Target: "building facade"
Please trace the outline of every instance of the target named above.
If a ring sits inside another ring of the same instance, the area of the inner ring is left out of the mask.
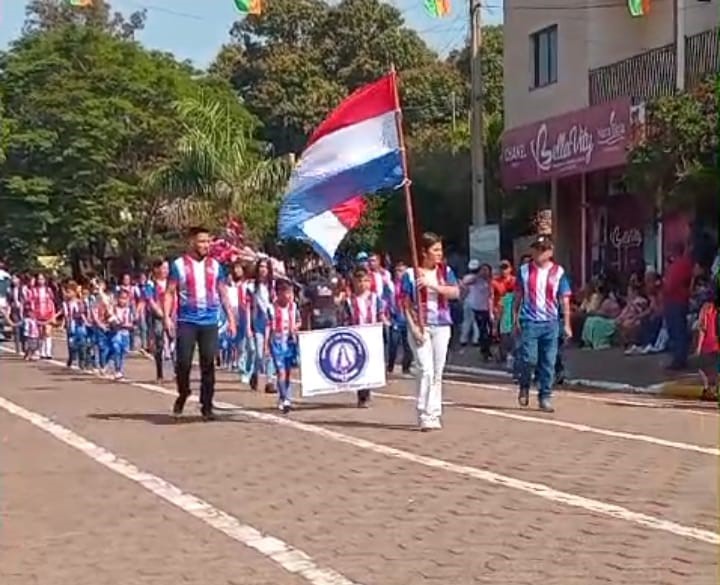
[[[657,228],[655,211],[642,194],[628,193],[622,179],[634,131],[643,123],[643,102],[694,85],[720,68],[720,0],[649,0],[649,13],[632,17],[625,0],[504,0],[504,79],[505,125],[501,166],[504,185],[510,198],[514,189],[547,182],[553,211],[553,226],[561,258],[570,268],[576,283],[585,282],[598,271],[611,269],[626,273],[652,264],[662,268],[662,228]],[[677,229],[671,217],[667,228]]]

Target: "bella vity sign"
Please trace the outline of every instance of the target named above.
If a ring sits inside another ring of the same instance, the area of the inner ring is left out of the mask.
[[[630,132],[630,98],[624,98],[504,132],[502,139],[501,170],[503,185],[507,190],[521,185],[623,165],[626,161]]]

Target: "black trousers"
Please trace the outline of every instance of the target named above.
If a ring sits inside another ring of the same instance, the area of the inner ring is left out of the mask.
[[[156,379],[161,381],[164,377],[163,366],[165,343],[165,330],[163,320],[153,316],[149,321],[149,335],[152,339],[153,355],[156,372]]]
[[[180,396],[186,397],[191,394],[190,383],[190,376],[194,354],[195,346],[198,345],[201,377],[200,388],[200,404],[207,409],[212,407],[215,388],[215,358],[218,347],[218,328],[216,324],[206,326],[180,322],[177,325],[176,350],[176,373],[177,391]]]

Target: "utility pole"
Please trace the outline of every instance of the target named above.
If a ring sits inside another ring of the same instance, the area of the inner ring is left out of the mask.
[[[483,83],[480,51],[482,44],[482,14],[480,0],[469,0],[470,24],[471,105],[471,157],[472,179],[472,212],[473,226],[479,227],[486,225],[485,175],[484,168],[484,124]]]
[[[676,82],[676,89],[678,93],[685,92],[685,66],[686,62],[685,47],[685,13],[686,9],[683,0],[673,0],[673,32],[675,44],[675,60]]]

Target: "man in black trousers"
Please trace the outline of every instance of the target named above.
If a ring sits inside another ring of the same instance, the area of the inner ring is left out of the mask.
[[[164,312],[165,326],[170,336],[176,338],[176,379],[178,395],[173,408],[173,414],[177,416],[182,414],[186,400],[190,394],[190,376],[195,345],[198,346],[201,375],[200,392],[201,412],[204,420],[213,420],[213,399],[215,388],[215,358],[218,347],[218,329],[220,310],[224,307],[228,320],[228,331],[233,338],[237,330],[233,312],[230,307],[227,291],[225,270],[217,260],[208,256],[210,247],[210,238],[208,229],[197,227],[189,231],[188,252],[172,262],[164,300]],[[173,320],[172,311],[176,300],[176,324]]]

